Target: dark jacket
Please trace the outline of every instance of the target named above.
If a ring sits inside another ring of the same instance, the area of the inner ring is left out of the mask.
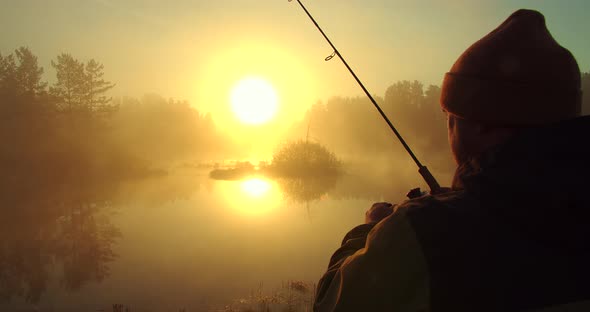
[[[376,225],[361,225],[347,234],[340,249],[331,258],[328,271],[319,282],[315,305],[317,311],[590,311],[590,146],[590,117],[583,117],[542,128],[526,130],[505,144],[462,166],[457,170],[452,192],[434,196],[424,196],[401,204],[396,212]]]

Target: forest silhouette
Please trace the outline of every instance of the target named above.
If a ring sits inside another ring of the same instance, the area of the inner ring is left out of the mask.
[[[111,99],[108,94],[115,84],[104,79],[104,66],[96,60],[81,61],[66,53],[59,54],[50,64],[57,74],[51,83],[47,82],[36,57],[28,48],[22,47],[9,54],[0,56],[0,161],[4,170],[0,178],[0,197],[3,201],[0,210],[0,302],[17,296],[33,302],[39,301],[47,286],[51,267],[58,262],[61,285],[66,289],[75,290],[90,282],[99,282],[109,275],[109,264],[117,258],[113,248],[123,233],[112,224],[109,215],[121,182],[163,175],[177,164],[188,161],[206,161],[218,158],[234,159],[244,154],[239,146],[216,126],[211,115],[201,113],[187,102],[169,99],[153,94],[138,98]],[[310,141],[327,147],[341,161],[345,174],[355,176],[336,187],[336,178],[316,179],[318,186],[304,180],[283,180],[279,182],[292,199],[303,202],[319,198],[330,189],[332,198],[369,198],[377,200],[396,192],[403,194],[407,186],[419,179],[414,165],[365,97],[335,97],[311,106],[302,120],[295,123],[284,136],[284,141],[296,141],[306,135]],[[449,177],[454,170],[448,149],[445,119],[438,102],[441,90],[439,86],[404,80],[392,84],[377,100],[420,158],[424,160],[436,175]],[[590,113],[590,72],[582,74],[584,115]],[[392,180],[390,185],[381,183],[384,179]]]
[[[115,85],[103,79],[103,65],[94,60],[83,63],[68,54],[61,54],[51,63],[56,72],[55,82],[51,85],[43,80],[44,69],[39,66],[36,56],[28,49],[22,47],[7,55],[0,55],[0,159],[4,173],[0,176],[0,232],[0,302],[19,296],[30,302],[38,302],[48,286],[52,270],[57,270],[60,285],[67,290],[76,290],[91,282],[100,282],[109,275],[109,265],[117,256],[113,249],[122,234],[110,221],[113,203],[117,198],[119,185],[125,181],[162,175],[161,164],[175,161],[190,153],[195,154],[197,149],[204,152],[203,147],[224,150],[210,117],[201,114],[187,104],[149,94],[141,99],[125,98],[114,101],[105,94]]]

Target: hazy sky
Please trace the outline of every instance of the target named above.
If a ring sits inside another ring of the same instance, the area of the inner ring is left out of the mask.
[[[249,75],[263,77],[275,86],[281,100],[280,116],[298,117],[309,105],[334,95],[362,95],[361,91],[338,60],[323,62],[332,51],[296,3],[285,0],[197,0],[189,1],[121,0],[0,0],[0,52],[5,55],[20,46],[28,46],[39,58],[49,77],[55,75],[49,63],[59,53],[68,52],[81,60],[95,58],[105,65],[106,78],[116,83],[113,95],[139,96],[150,92],[189,101],[200,110],[212,112],[218,122],[228,122],[229,91],[238,80]],[[556,1],[479,1],[457,0],[436,1],[356,0],[308,0],[304,2],[365,84],[372,94],[383,95],[387,86],[398,80],[417,79],[429,84],[440,84],[443,75],[465,48],[500,24],[510,13],[519,8],[534,8],[545,14],[549,28],[558,41],[574,53],[583,71],[590,71],[590,41],[588,37],[590,4],[588,0]]]

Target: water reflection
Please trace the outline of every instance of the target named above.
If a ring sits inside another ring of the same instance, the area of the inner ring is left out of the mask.
[[[270,183],[268,181],[257,178],[252,178],[242,182],[241,185],[242,190],[247,194],[253,197],[258,198],[263,196],[268,193],[271,187]]]
[[[110,221],[109,216],[100,211],[109,207],[92,204],[85,204],[77,207],[67,214],[58,219],[58,234],[54,242],[58,245],[54,258],[62,263],[62,285],[69,290],[77,290],[90,281],[99,282],[109,275],[109,263],[115,260],[117,256],[112,249],[116,241],[121,237],[121,233]]]
[[[233,211],[237,210],[241,215],[261,217],[267,216],[277,209],[280,205],[281,201],[281,194],[277,188],[276,183],[268,179],[260,177],[252,177],[238,182],[230,181],[219,181],[222,187],[227,204]]]
[[[270,181],[277,184],[284,198],[296,203],[307,203],[327,197],[341,200],[362,199],[374,201],[384,201],[398,202],[405,199],[407,191],[416,187],[425,187],[424,183],[415,172],[412,167],[400,168],[389,166],[380,166],[361,164],[347,166],[343,172],[330,174],[325,172],[307,172],[303,174],[282,176],[271,171],[257,170],[246,161],[235,168],[225,169],[215,169],[208,175],[212,180],[233,182],[242,185],[243,191],[253,196],[263,196],[269,189]],[[451,180],[450,176],[437,172],[438,176]]]
[[[122,234],[111,222],[112,204],[108,196],[110,185],[92,185],[85,183],[71,184],[55,181],[48,183],[34,179],[14,183],[4,176],[1,182],[3,204],[0,208],[0,302],[6,302],[18,297],[30,302],[38,302],[48,287],[50,279],[56,279],[65,290],[77,290],[91,282],[99,282],[109,276],[109,264],[118,257],[112,249]]]
[[[281,178],[277,180],[278,183],[286,198],[298,203],[305,203],[319,199],[328,194],[328,192],[334,188],[338,179],[338,175],[324,175],[322,176],[309,176],[298,178]]]
[[[91,181],[81,175],[77,183],[39,178],[16,182],[0,178],[0,195],[4,202],[0,209],[0,302],[12,299],[11,305],[26,300],[48,306],[56,304],[53,311],[79,311],[86,303],[104,310],[117,302],[155,310],[184,301],[199,300],[207,303],[194,311],[207,311],[209,306],[248,294],[250,287],[262,281],[279,283],[286,279],[316,280],[323,271],[327,259],[343,232],[356,225],[362,217],[365,208],[388,192],[402,194],[392,189],[391,178],[348,173],[337,176],[318,176],[295,179],[277,178],[273,179],[259,175],[236,181],[211,180],[206,171],[186,169],[169,175],[125,182],[105,181]],[[158,298],[150,301],[136,298]],[[318,239],[317,233],[322,231],[323,235]]]

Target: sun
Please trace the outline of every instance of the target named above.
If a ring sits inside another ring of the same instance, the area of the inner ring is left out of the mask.
[[[246,124],[257,125],[265,123],[269,121],[276,115],[278,108],[278,97],[272,85],[264,79],[256,77],[251,77],[240,80],[233,88],[230,97],[231,108],[233,112],[240,121]]]

